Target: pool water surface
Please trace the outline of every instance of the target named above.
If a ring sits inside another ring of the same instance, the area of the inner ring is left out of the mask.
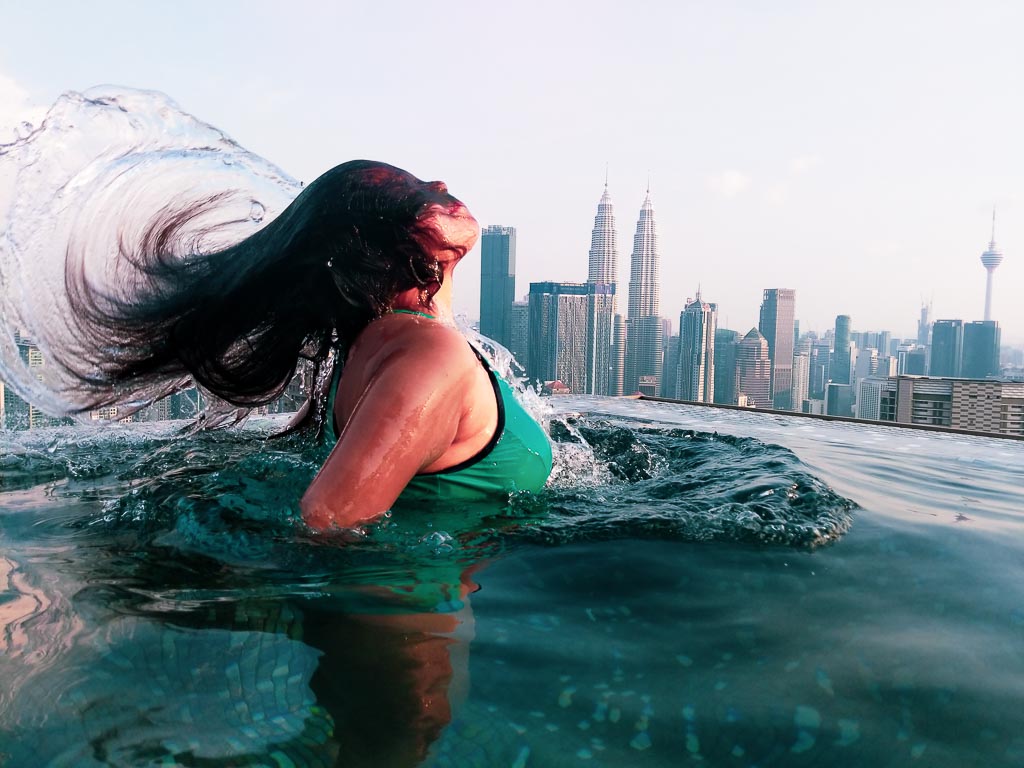
[[[323,448],[264,438],[268,425],[180,439],[172,425],[0,434],[0,766],[188,765],[675,766],[692,763],[719,766],[1011,766],[1024,764],[1024,590],[1018,577],[1024,549],[1024,443],[629,400],[566,398],[555,403],[556,472],[540,497],[517,499],[506,509],[405,512],[342,542],[309,535],[295,522],[296,500],[322,459]]]

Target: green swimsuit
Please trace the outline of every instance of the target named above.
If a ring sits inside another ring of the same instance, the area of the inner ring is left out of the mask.
[[[479,353],[474,349],[492,382],[498,413],[498,424],[494,436],[476,455],[459,464],[440,471],[415,475],[398,498],[396,506],[411,503],[418,505],[424,502],[468,502],[507,499],[509,494],[521,491],[538,492],[544,485],[552,469],[552,451],[550,442],[545,432],[516,399],[509,384],[494,372]],[[412,314],[434,319],[430,314],[395,309],[395,313]],[[328,407],[333,415],[333,401],[338,386],[335,381]],[[338,431],[332,417],[330,423],[337,441]]]

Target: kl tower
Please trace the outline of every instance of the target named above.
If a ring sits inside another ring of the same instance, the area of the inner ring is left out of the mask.
[[[992,224],[992,237],[988,248],[980,257],[981,261],[987,272],[986,293],[985,297],[984,320],[991,321],[991,306],[993,282],[993,275],[995,270],[1001,263],[1003,259],[1003,255],[997,248],[994,236],[995,224],[995,211],[993,211]]]

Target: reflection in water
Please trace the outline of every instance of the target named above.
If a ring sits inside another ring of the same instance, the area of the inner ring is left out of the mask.
[[[18,566],[8,558],[0,556],[0,593],[2,597],[0,604],[0,650],[5,656],[13,658],[23,654],[28,644],[25,622],[34,616],[46,612],[50,605],[50,600],[42,590],[34,588],[28,584],[23,574],[19,573]]]
[[[66,650],[60,664],[30,671],[31,685],[5,675],[4,705],[0,710],[4,765],[141,765],[169,760],[182,765],[259,765],[266,756],[300,765],[409,766],[420,764],[468,692],[468,648],[474,629],[468,594],[475,588],[468,573],[454,586],[463,607],[453,613],[409,612],[411,607],[375,589],[374,603],[361,594],[361,607],[376,606],[376,613],[345,613],[343,594],[305,601],[248,600],[211,602],[175,615],[119,614],[129,606],[123,601],[112,614],[103,608],[118,603],[113,585],[81,588],[75,603],[81,613],[108,613],[89,617],[100,628],[70,644],[71,634],[58,638]],[[18,647],[44,654],[54,638],[36,637],[23,620],[35,616],[46,627],[48,604],[29,598],[5,602],[6,637],[18,636]]]

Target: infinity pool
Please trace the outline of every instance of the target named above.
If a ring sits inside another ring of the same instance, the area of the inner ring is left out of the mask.
[[[547,491],[502,509],[396,511],[388,521],[341,541],[308,535],[295,521],[297,499],[327,450],[292,440],[264,440],[273,424],[182,438],[172,424],[0,434],[0,765],[367,766],[835,766],[1018,766],[1024,764],[1024,490],[1024,443],[630,400],[555,398],[556,471]]]

